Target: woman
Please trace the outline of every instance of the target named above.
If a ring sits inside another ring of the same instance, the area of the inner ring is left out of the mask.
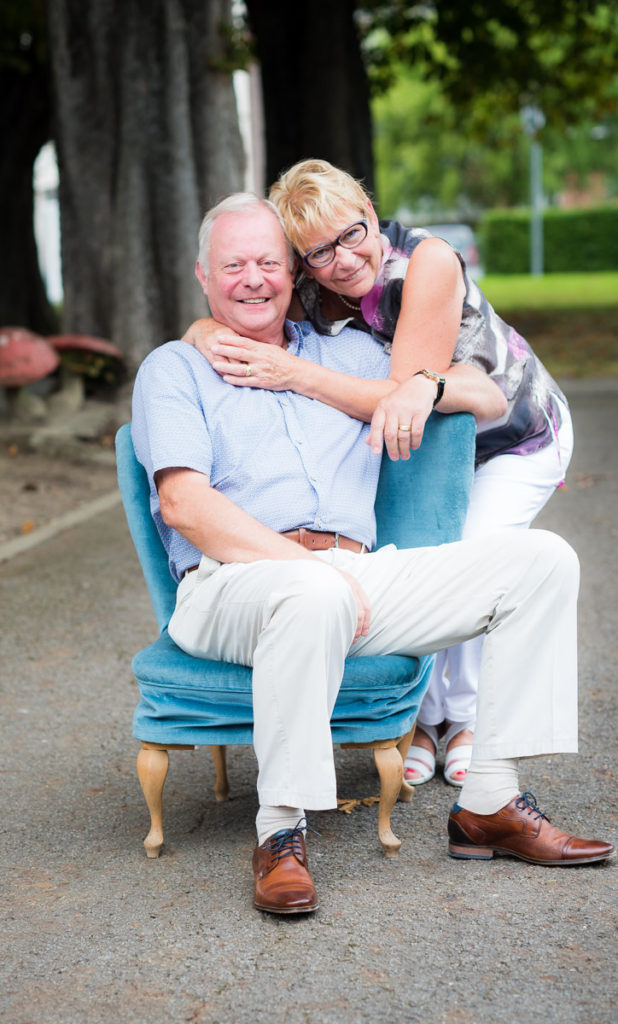
[[[473,281],[466,276],[464,260],[448,244],[417,229],[407,229],[395,221],[379,223],[369,198],[357,181],[325,161],[306,160],[284,173],[269,194],[302,261],[291,316],[310,320],[321,333],[335,336],[347,322],[368,331],[392,353],[390,381],[365,381],[324,370],[288,355],[285,351],[236,337],[208,321],[196,323],[185,338],[198,346],[227,381],[240,385],[293,390],[333,405],[354,416],[373,422],[369,441],[378,455],[384,443],[391,458],[408,458],[410,449],[419,446],[427,417],[434,406],[445,413],[467,408],[477,416],[477,466],[464,537],[472,537],[508,526],[527,528],[564,477],[572,449],[572,427],[565,397],[522,337],[499,318]],[[461,787],[471,757],[481,640],[454,648],[440,655],[420,713],[414,745],[406,758],[405,777],[410,784],[420,784],[433,777],[439,737],[444,736],[446,747],[445,780]],[[494,381],[501,396],[492,405],[486,385]]]

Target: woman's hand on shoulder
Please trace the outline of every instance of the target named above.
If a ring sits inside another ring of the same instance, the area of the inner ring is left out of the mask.
[[[212,365],[227,383],[276,391],[295,389],[299,367],[304,362],[277,345],[257,341],[229,333],[220,336],[212,348]]]
[[[181,340],[195,347],[208,361],[213,368],[226,382],[239,386],[248,386],[273,390],[285,390],[293,387],[294,371],[297,366],[297,358],[277,346],[264,343],[242,336],[212,318],[204,318],[193,322]]]
[[[240,337],[224,325],[211,318],[203,318],[194,322],[186,331],[181,340],[193,346],[206,358],[213,368],[217,369],[214,365],[215,360],[214,347],[219,342],[232,341]],[[218,368],[217,373],[222,373]]]
[[[422,440],[425,424],[433,408],[437,386],[435,382],[419,374],[400,384],[387,395],[380,399],[372,418],[370,431],[367,441],[375,454],[380,454],[384,444],[391,459],[395,461],[401,458],[405,460],[410,458],[410,450],[418,449]]]

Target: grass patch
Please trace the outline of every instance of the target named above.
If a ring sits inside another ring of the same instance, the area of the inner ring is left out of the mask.
[[[538,277],[527,275],[488,275],[479,282],[481,289],[495,308],[499,311],[520,310],[587,309],[595,307],[618,307],[618,272],[548,274]]]
[[[612,309],[563,310],[543,311],[513,310],[508,313],[507,319],[528,341],[553,377],[618,377],[618,306]]]
[[[489,275],[479,282],[484,293],[497,311],[525,337],[554,377],[618,377],[618,273],[577,274],[549,274],[536,279],[528,275]]]

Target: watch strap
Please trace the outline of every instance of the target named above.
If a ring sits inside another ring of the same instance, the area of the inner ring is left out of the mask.
[[[444,393],[446,381],[445,377],[433,371],[423,369],[416,372],[414,375],[422,375],[436,383],[437,387],[437,393],[432,406],[435,407],[441,399]]]

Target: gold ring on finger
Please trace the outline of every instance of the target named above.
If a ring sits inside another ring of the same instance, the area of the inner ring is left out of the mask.
[[[246,366],[245,376],[249,377],[250,376],[252,375],[252,370],[251,365],[249,362]]]
[[[397,430],[404,432],[409,432],[411,429],[411,425],[399,425]]]

